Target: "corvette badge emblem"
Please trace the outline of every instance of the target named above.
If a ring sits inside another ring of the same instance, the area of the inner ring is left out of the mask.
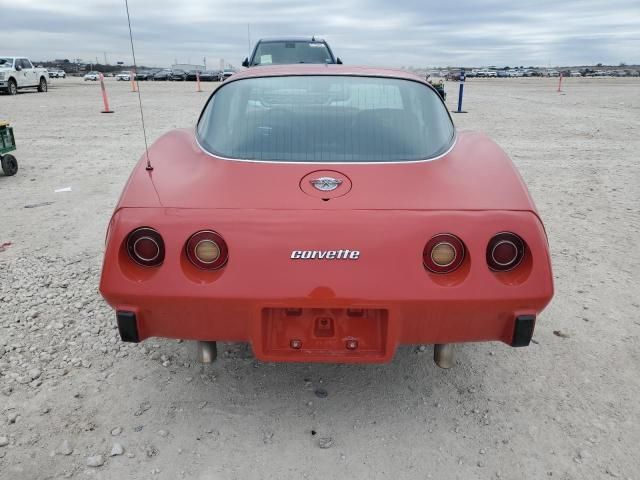
[[[317,190],[324,191],[332,191],[339,187],[343,182],[342,180],[330,177],[322,177],[315,179],[309,181]]]
[[[295,250],[291,252],[290,258],[294,260],[358,260],[360,257],[360,251],[356,250],[341,249],[339,250]]]

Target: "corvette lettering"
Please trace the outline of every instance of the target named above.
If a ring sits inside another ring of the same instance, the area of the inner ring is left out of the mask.
[[[306,250],[302,251],[298,250],[294,250],[291,254],[290,258],[296,260],[356,260],[360,258],[360,251],[354,250],[325,250],[321,251],[317,250]]]

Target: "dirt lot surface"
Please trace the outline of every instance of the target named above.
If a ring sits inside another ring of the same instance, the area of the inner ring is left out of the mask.
[[[469,113],[453,117],[459,127],[486,131],[512,156],[535,198],[550,238],[556,284],[556,298],[540,318],[531,347],[517,350],[502,344],[470,344],[457,348],[456,366],[447,372],[433,365],[431,348],[401,347],[391,365],[368,366],[263,364],[254,360],[246,346],[222,344],[219,362],[207,367],[197,363],[192,343],[152,339],[138,345],[122,344],[117,337],[114,315],[97,292],[106,224],[123,185],[143,148],[137,100],[128,83],[107,82],[114,114],[101,114],[99,85],[72,78],[54,81],[48,94],[22,93],[15,97],[0,96],[0,117],[12,120],[18,143],[19,175],[0,178],[0,245],[11,242],[0,249],[0,479],[94,478],[99,479],[203,479],[487,479],[640,479],[640,210],[640,81],[627,79],[568,79],[560,95],[554,79],[470,80],[466,86],[465,108]],[[150,140],[171,128],[193,126],[208,94],[194,92],[194,83],[142,83]],[[454,108],[457,84],[448,83],[450,107]]]

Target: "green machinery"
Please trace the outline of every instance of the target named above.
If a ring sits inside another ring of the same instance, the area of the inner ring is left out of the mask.
[[[14,136],[13,129],[7,121],[0,121],[0,162],[3,171],[6,176],[11,176],[16,174],[18,170],[18,164],[15,156],[8,153],[16,150],[15,138]]]

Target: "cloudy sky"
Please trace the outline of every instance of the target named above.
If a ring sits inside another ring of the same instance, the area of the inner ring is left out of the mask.
[[[326,38],[345,63],[392,66],[502,65],[562,65],[640,63],[640,0],[348,0],[305,1],[301,0],[129,0],[138,64],[165,66],[177,61],[181,63],[199,63],[205,56],[209,65],[218,65],[221,58],[236,65],[248,54],[248,23],[251,41],[264,36],[315,34]],[[103,61],[105,52],[110,63],[131,61],[124,0],[0,0],[1,54],[25,54],[35,60],[62,58]]]

